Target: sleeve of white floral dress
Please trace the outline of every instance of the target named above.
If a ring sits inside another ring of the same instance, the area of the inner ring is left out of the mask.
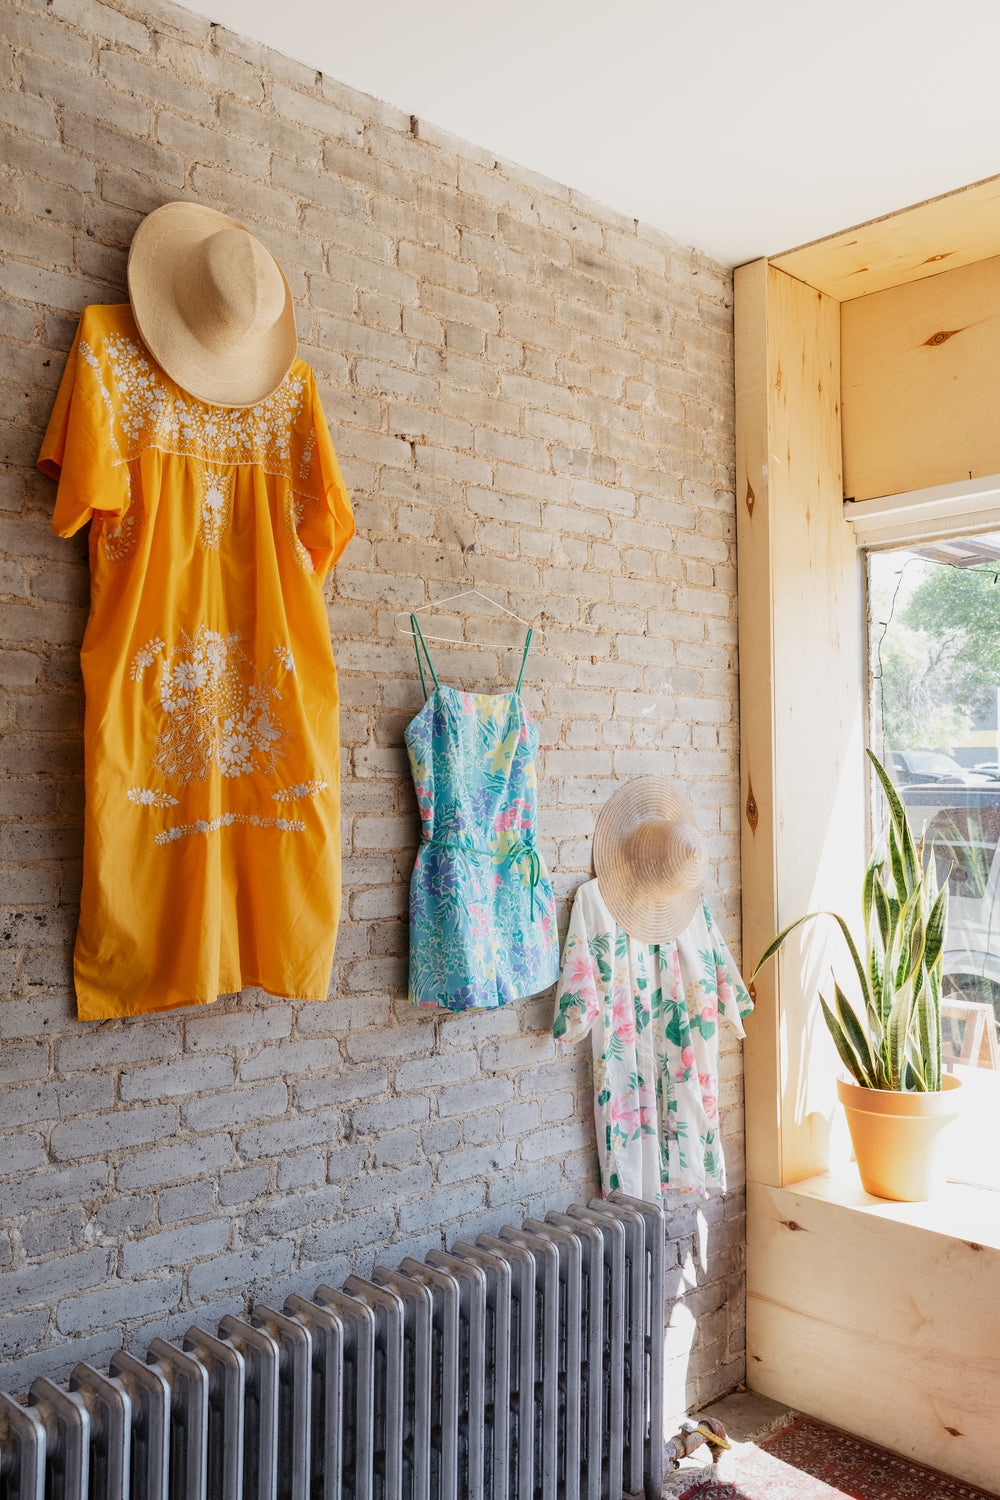
[[[745,1036],[743,1018],[753,1010],[754,1003],[741,977],[738,969],[706,905],[704,909],[715,964],[719,1012],[734,1028],[739,1036]]]
[[[566,1043],[575,1042],[587,1036],[596,1020],[601,1016],[608,997],[611,980],[611,955],[608,935],[596,930],[588,923],[584,893],[586,887],[581,887],[575,898],[562,957],[561,970],[556,993],[556,1015],[552,1033],[558,1041]]]

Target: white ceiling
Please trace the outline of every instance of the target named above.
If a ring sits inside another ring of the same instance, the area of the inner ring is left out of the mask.
[[[302,0],[210,0],[186,0],[190,8],[528,168],[569,185],[731,265],[791,247],[1000,172],[1000,4],[987,0],[836,0],[549,0]]]

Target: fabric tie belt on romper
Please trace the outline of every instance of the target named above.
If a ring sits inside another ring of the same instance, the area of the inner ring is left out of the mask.
[[[422,838],[423,843],[456,851],[470,859],[500,861],[517,863],[525,859],[529,860],[530,920],[535,921],[535,889],[540,884],[542,876],[541,860],[533,845],[523,840],[518,840],[503,851],[496,851],[480,848],[457,839],[430,837],[423,833]]]

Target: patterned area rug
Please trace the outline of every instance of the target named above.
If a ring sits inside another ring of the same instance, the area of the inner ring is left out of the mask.
[[[742,1450],[737,1457],[737,1481],[696,1486],[684,1493],[680,1500],[998,1500],[994,1494],[911,1462],[892,1453],[804,1416],[755,1447]]]

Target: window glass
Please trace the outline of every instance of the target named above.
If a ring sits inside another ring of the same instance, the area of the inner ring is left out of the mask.
[[[1000,1122],[1000,706],[1000,532],[868,554],[870,744],[895,781],[916,837],[923,835],[926,853],[935,860],[939,880],[950,886],[943,970],[943,1028],[947,1065],[966,1080],[969,1110],[954,1140],[960,1143],[951,1176],[1000,1189],[1000,1165],[994,1143]],[[873,830],[877,839],[886,810],[881,794],[872,797]]]

